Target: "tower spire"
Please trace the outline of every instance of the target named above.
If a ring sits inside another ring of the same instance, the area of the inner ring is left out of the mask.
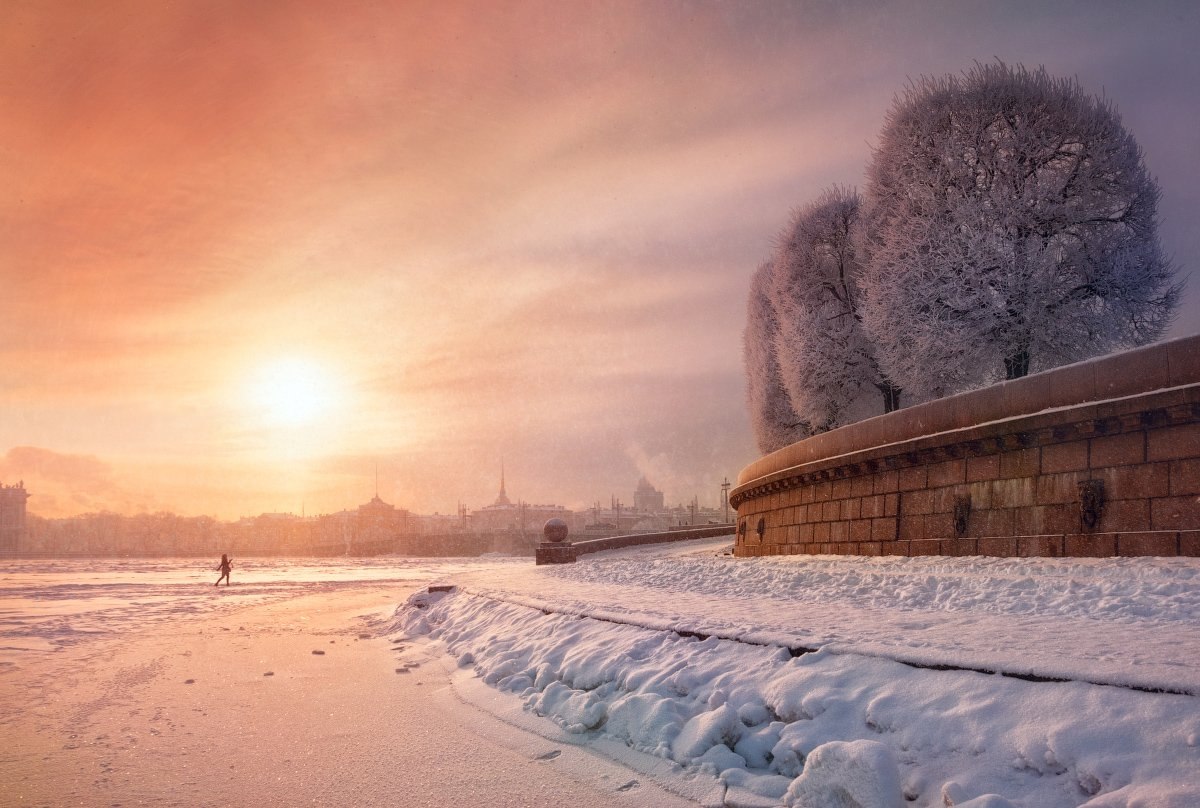
[[[505,482],[504,463],[502,457],[501,464],[501,473],[500,490],[495,505],[507,505],[511,504],[507,496],[506,491]]]

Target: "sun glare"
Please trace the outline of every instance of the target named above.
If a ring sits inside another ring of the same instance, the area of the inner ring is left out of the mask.
[[[290,358],[279,360],[262,368],[254,384],[253,398],[255,403],[269,423],[276,426],[304,426],[314,423],[330,410],[335,399],[332,381],[327,373],[318,365],[304,359]]]

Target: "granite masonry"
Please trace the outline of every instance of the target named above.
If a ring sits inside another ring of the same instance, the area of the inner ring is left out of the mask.
[[[1095,359],[886,414],[809,438],[763,457],[743,470],[729,498],[737,513],[736,556],[791,554],[1065,556],[1200,556],[1200,339],[1199,335]]]

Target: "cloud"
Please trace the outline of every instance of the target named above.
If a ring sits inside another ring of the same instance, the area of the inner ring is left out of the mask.
[[[391,457],[397,504],[426,510],[492,501],[502,454],[521,497],[583,503],[630,488],[644,469],[679,502],[709,490],[753,455],[742,397],[740,344],[747,280],[792,209],[833,183],[861,184],[872,140],[905,76],[962,70],[975,58],[1021,60],[1111,91],[1163,181],[1166,246],[1186,269],[1200,251],[1195,215],[1197,106],[1190,102],[1200,67],[1192,42],[1200,11],[1181,4],[1151,5],[1132,15],[1119,1],[1037,4],[843,2],[453,2],[246,3],[229,0],[156,4],[119,0],[99,5],[6,4],[0,10],[0,159],[4,289],[0,299],[0,446],[55,446],[112,460],[108,472],[74,478],[88,504],[151,502],[234,515],[308,503],[331,510],[359,500],[358,478],[322,465],[327,458]],[[300,452],[283,453],[239,398],[259,367],[282,355],[306,355],[331,368],[351,403]],[[1177,328],[1195,327],[1200,311],[1192,294]],[[69,485],[45,478],[59,504],[70,508]]]
[[[32,496],[29,505],[30,511],[45,516],[63,516],[86,511],[110,510],[127,511],[136,500],[118,482],[111,466],[94,456],[57,453],[47,449],[29,446],[18,446],[10,449],[0,460],[0,479],[10,484],[22,480]]]

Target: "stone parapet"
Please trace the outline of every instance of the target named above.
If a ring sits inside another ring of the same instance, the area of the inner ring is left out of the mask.
[[[799,553],[1005,556],[1196,555],[1200,516],[1200,337],[1192,337],[1081,363],[895,412],[809,438],[765,457],[743,470],[729,500],[738,511],[737,556]]]

